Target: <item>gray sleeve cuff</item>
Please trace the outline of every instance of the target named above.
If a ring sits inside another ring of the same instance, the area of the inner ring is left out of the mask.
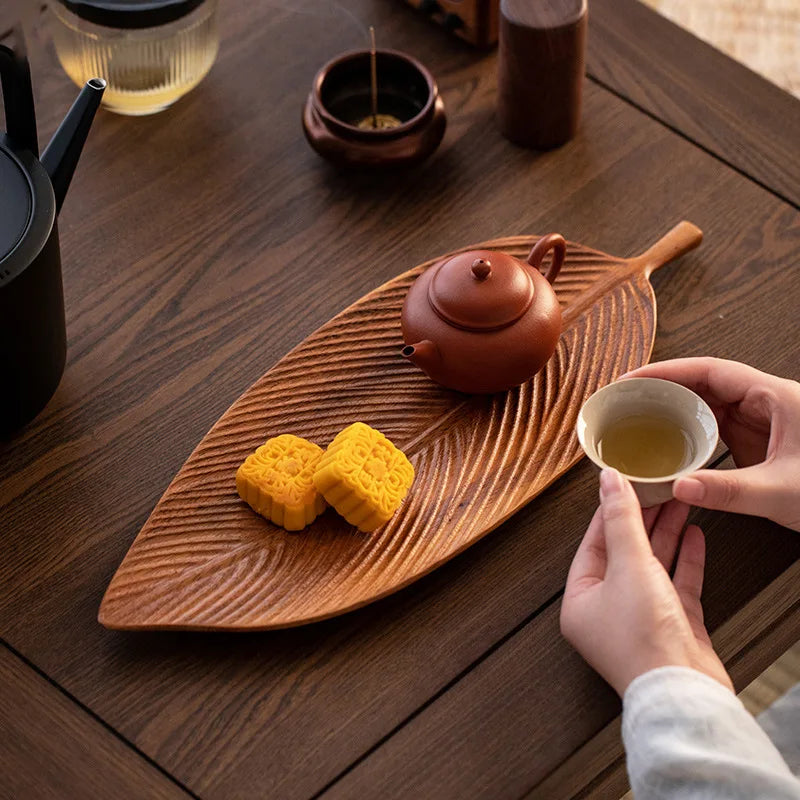
[[[767,736],[733,693],[711,678],[695,670],[683,667],[661,667],[636,678],[624,694],[622,733],[626,751],[629,776],[635,796],[646,798],[703,798],[709,800],[717,798],[800,798],[800,785]]]

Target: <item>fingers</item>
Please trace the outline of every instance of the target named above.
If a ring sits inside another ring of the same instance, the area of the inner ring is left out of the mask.
[[[762,516],[773,518],[782,501],[782,478],[766,465],[762,464],[741,469],[725,470],[701,470],[676,480],[673,487],[674,496],[682,502],[710,509]]]
[[[602,580],[605,576],[607,565],[607,554],[604,530],[603,509],[600,505],[595,512],[591,521],[574,557],[568,574],[565,591],[569,594],[575,591],[576,587]],[[656,521],[661,507],[657,506],[643,510],[642,515],[644,519],[643,525],[648,532]]]
[[[568,574],[565,590],[567,595],[581,583],[603,580],[606,570],[607,558],[603,528],[602,510],[598,507],[591,521],[575,555]]]
[[[642,510],[642,518],[645,529],[651,535],[655,523],[662,508],[661,504],[656,506],[652,506]]]
[[[603,469],[600,478],[600,491],[602,519],[608,563],[648,557],[652,552],[643,521],[640,505],[631,485],[620,473],[613,469]]]
[[[675,559],[682,532],[687,520],[689,512],[689,506],[673,499],[664,505],[653,527],[650,543],[654,554],[668,573]]]
[[[685,358],[653,363],[628,373],[622,377],[651,377],[674,381],[691,389],[705,398],[728,404],[740,402],[749,390],[756,386],[773,386],[782,380],[739,362],[713,358]]]
[[[673,581],[676,591],[689,618],[702,624],[703,618],[701,598],[704,577],[705,555],[705,538],[700,528],[695,525],[690,525],[685,532],[678,556]]]

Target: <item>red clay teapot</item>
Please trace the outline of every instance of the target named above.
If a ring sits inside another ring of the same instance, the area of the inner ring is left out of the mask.
[[[499,251],[480,250],[464,252],[439,262],[424,272],[410,288],[403,305],[401,321],[405,347],[400,352],[439,384],[462,392],[486,394],[505,390],[523,383],[533,377],[553,355],[561,332],[561,312],[552,284],[558,275],[565,257],[566,243],[561,234],[551,233],[537,241],[525,262]],[[539,270],[544,257],[552,249],[552,260],[544,276]]]

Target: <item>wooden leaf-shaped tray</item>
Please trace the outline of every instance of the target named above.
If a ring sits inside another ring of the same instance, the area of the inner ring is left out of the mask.
[[[418,266],[375,290],[332,319],[281,360],[234,403],[192,453],[146,522],[109,586],[98,614],[103,626],[122,629],[160,628],[254,630],[295,626],[341,614],[396,591],[439,566],[491,531],[575,464],[581,456],[574,429],[579,408],[596,389],[649,360],[655,333],[655,296],[648,278],[653,270],[698,245],[703,235],[695,226],[683,221],[641,256],[631,259],[614,258],[578,244],[568,244],[567,259],[555,286],[563,311],[564,329],[555,355],[533,380],[509,392],[491,396],[467,396],[438,387],[401,356],[400,310],[409,285],[438,258]],[[236,494],[234,473],[246,456],[268,438],[291,431],[325,447],[342,428],[359,419],[379,429],[408,454],[416,470],[416,480],[403,506],[386,525],[371,535],[356,531],[330,509],[301,533],[288,533],[256,515]],[[524,259],[538,237],[522,236],[490,241],[477,247],[503,250]]]

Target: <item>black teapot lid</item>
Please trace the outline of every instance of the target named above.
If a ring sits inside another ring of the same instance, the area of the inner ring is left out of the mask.
[[[32,194],[27,176],[19,162],[0,144],[0,262],[15,248],[27,229],[32,209]],[[0,273],[2,273],[2,267],[0,263]]]
[[[205,0],[58,0],[62,5],[82,19],[104,27],[131,29],[154,27],[170,23],[185,16],[202,4]]]
[[[55,218],[56,206],[52,184],[40,161],[28,151],[14,149],[7,135],[0,132],[0,288],[10,282],[27,267],[44,247],[52,231]]]

